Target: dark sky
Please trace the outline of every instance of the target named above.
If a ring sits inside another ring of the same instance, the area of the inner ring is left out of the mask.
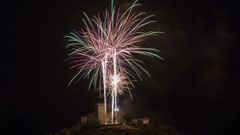
[[[238,43],[239,17],[236,3],[231,1],[211,0],[180,1],[176,0],[139,0],[144,5],[138,10],[157,15],[153,18],[158,21],[150,27],[166,33],[145,42],[149,46],[162,50],[161,56],[167,61],[158,61],[154,59],[144,58],[146,66],[152,76],[151,78],[144,77],[144,82],[136,82],[136,87],[133,91],[134,102],[130,101],[128,96],[122,97],[122,108],[138,116],[152,116],[157,123],[169,123],[182,132],[194,135],[222,135],[239,132],[240,114],[240,66],[239,62],[240,48]],[[81,21],[83,11],[91,15],[104,11],[105,8],[109,8],[110,0],[76,0],[56,1],[43,0],[39,1],[13,1],[1,2],[1,65],[0,108],[0,120],[1,126],[7,134],[30,135],[39,135],[55,131],[73,124],[78,121],[81,115],[94,111],[94,105],[97,101],[97,93],[87,90],[88,80],[82,80],[77,84],[70,87],[66,86],[75,73],[68,70],[69,65],[64,60],[66,52],[64,48],[65,41],[62,37],[73,30],[79,30],[83,25]],[[123,6],[128,5],[130,0],[116,0],[118,5]]]

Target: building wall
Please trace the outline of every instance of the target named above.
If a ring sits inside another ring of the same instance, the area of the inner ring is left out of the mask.
[[[98,119],[99,120],[101,125],[105,124],[105,115],[104,104],[103,103],[100,103],[96,104],[96,115]]]
[[[87,122],[87,117],[86,116],[82,116],[81,119],[81,123],[83,123]]]

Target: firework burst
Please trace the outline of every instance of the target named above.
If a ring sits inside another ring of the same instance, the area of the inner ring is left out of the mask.
[[[130,89],[134,87],[131,80],[142,79],[141,77],[142,71],[149,75],[149,74],[142,66],[143,62],[140,60],[134,57],[136,54],[145,55],[162,59],[159,55],[159,50],[152,48],[144,48],[139,45],[147,38],[157,35],[162,32],[154,31],[143,31],[142,28],[151,23],[156,22],[149,19],[154,15],[146,16],[145,12],[135,13],[132,10],[139,5],[136,0],[128,9],[123,12],[121,9],[114,6],[114,0],[112,0],[110,13],[107,9],[103,16],[98,15],[91,18],[84,13],[86,19],[82,19],[85,26],[79,31],[75,31],[66,36],[67,40],[67,44],[66,49],[70,50],[67,60],[71,63],[70,69],[75,69],[78,71],[69,83],[71,84],[74,80],[78,80],[82,78],[90,78],[89,88],[92,86],[99,89],[101,94],[103,95],[105,108],[105,114],[107,111],[106,106],[108,94],[111,98],[112,108],[112,122],[113,124],[114,111],[118,109],[117,105],[118,95],[124,94],[126,90],[131,96]]]

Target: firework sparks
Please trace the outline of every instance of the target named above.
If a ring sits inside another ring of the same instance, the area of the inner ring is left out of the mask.
[[[111,1],[111,11],[106,10],[103,18],[98,14],[90,19],[84,12],[86,19],[83,20],[85,27],[78,31],[73,32],[66,36],[68,43],[66,47],[70,52],[67,59],[72,65],[69,69],[75,69],[78,71],[69,83],[71,84],[74,80],[78,80],[84,77],[90,79],[89,88],[92,86],[99,89],[103,95],[105,110],[105,115],[107,112],[107,95],[110,95],[112,104],[112,124],[114,120],[114,112],[118,110],[117,104],[118,96],[124,93],[123,89],[127,89],[130,95],[130,88],[134,86],[131,80],[139,78],[141,81],[141,73],[144,72],[149,75],[149,73],[141,66],[143,62],[133,56],[136,54],[145,55],[162,59],[158,54],[159,50],[152,48],[144,48],[138,45],[148,37],[159,35],[158,34],[162,32],[152,31],[144,32],[141,28],[155,21],[148,20],[152,17],[152,15],[144,17],[145,12],[135,13],[132,12],[133,8],[140,6],[136,0],[126,11],[122,12],[119,7],[117,10],[114,5],[114,0]]]

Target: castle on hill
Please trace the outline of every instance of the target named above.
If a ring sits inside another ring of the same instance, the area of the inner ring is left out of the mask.
[[[104,104],[102,103],[97,103],[95,106],[95,112],[87,114],[87,115],[81,117],[81,123],[85,123],[86,122],[90,119],[93,118],[97,118],[99,121],[101,126],[102,125],[108,125],[117,124],[121,124],[125,125],[127,122],[123,119],[122,118],[122,117],[125,113],[119,110],[115,110],[115,113],[114,111],[116,118],[115,120],[114,118],[114,123],[112,123],[111,116],[111,112],[107,112],[105,116],[105,111]],[[141,121],[144,124],[148,125],[150,120],[150,118],[146,117],[142,118],[134,119],[132,121],[133,123],[137,123],[137,121]]]
[[[104,105],[103,103],[97,103],[95,107],[95,112],[87,114],[87,115],[81,117],[81,123],[83,123],[87,121],[88,119],[93,118],[94,118],[94,117],[98,119],[101,125],[108,125],[112,124],[111,116],[111,112],[107,112],[105,116],[105,112]],[[124,114],[124,113],[118,110],[117,109],[114,113],[116,114],[116,119],[114,119],[114,124],[120,124],[124,123],[124,119],[123,121],[122,117]]]

